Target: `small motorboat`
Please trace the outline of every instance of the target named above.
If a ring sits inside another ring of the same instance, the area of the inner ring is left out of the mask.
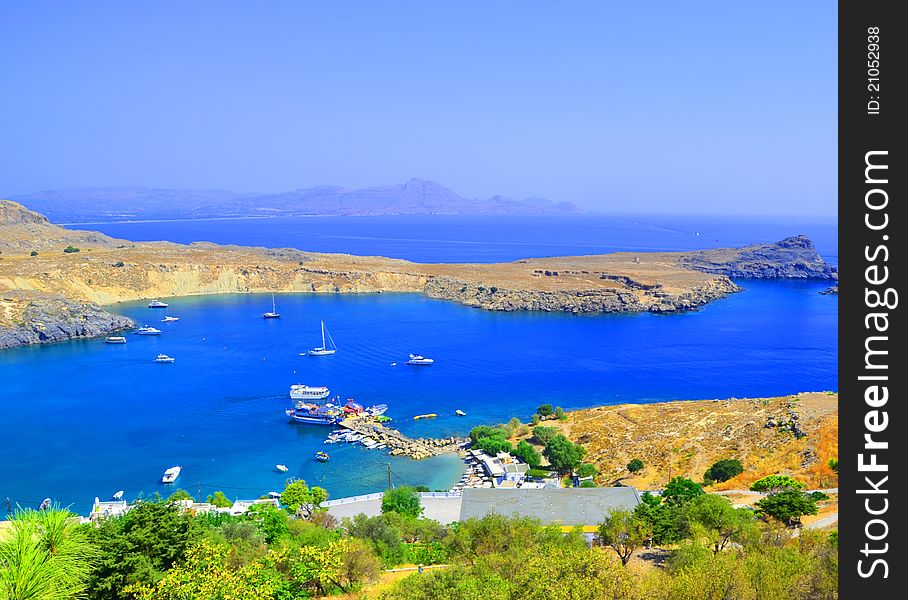
[[[279,492],[272,491],[267,494],[268,498],[273,499],[279,500],[281,496],[281,492]]]
[[[428,358],[418,354],[409,354],[409,360],[405,362],[407,365],[422,366],[426,366],[434,364],[434,359]]]
[[[46,510],[51,507],[50,506],[52,501],[51,498],[45,498],[42,502],[39,507],[39,510]]]
[[[165,354],[158,354],[154,361],[154,362],[159,363],[174,363],[176,359]]]
[[[284,473],[288,471],[288,467],[282,464],[277,464],[275,468],[276,468],[276,470],[282,473]]]
[[[111,344],[127,344],[127,339],[123,336],[108,336],[105,340],[106,343]]]
[[[153,300],[148,304],[148,308],[166,308],[169,306],[167,303],[157,300]]]
[[[466,416],[466,413],[463,411],[459,409],[457,409],[454,414],[457,416]]]
[[[318,451],[315,455],[316,459],[320,462],[327,462],[330,458],[328,454],[322,451]]]
[[[124,490],[120,490],[115,493],[114,493],[112,497],[113,499],[118,501],[122,499],[124,494]]]
[[[167,316],[166,316],[160,321],[163,323],[169,323],[179,321],[179,317]]]
[[[181,472],[182,468],[181,466],[175,466],[170,468],[166,469],[161,480],[165,484],[173,483],[179,476]]]
[[[159,335],[163,332],[161,330],[147,325],[137,328],[133,333],[137,335]]]

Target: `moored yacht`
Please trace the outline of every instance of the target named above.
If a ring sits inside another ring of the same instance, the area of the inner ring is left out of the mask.
[[[115,492],[112,497],[113,499],[118,501],[121,500],[124,494],[124,490],[120,490],[116,492]]]
[[[265,312],[261,315],[263,319],[271,319],[280,318],[281,315],[276,310],[274,295],[272,293],[272,310],[268,312]]]
[[[158,354],[154,361],[157,363],[174,363],[176,359],[165,354]]]
[[[426,366],[430,365],[434,363],[434,359],[428,358],[418,354],[410,354],[409,359],[406,363],[407,365]]]
[[[153,300],[148,304],[148,308],[166,308],[169,306],[167,303],[157,300]]]
[[[167,316],[166,316],[160,321],[163,323],[167,323],[179,321],[179,317]]]
[[[345,415],[342,409],[330,404],[320,405],[300,402],[292,409],[288,409],[284,412],[292,421],[310,424],[325,425],[334,425],[342,421]]]
[[[330,335],[325,326],[324,321],[321,321],[322,345],[319,347],[310,349],[307,354],[310,356],[321,356],[332,355],[336,353],[337,349]]]
[[[123,336],[108,336],[105,340],[106,343],[111,344],[127,344],[127,339]]]
[[[147,325],[137,328],[133,333],[137,335],[159,335],[163,332],[161,330]]]
[[[165,470],[162,480],[161,478],[162,483],[173,483],[179,476],[181,472],[182,468],[181,466],[175,466]]]

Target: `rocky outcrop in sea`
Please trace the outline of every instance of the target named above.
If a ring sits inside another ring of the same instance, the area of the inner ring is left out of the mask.
[[[21,312],[7,323],[0,323],[0,349],[81,338],[90,338],[107,335],[113,332],[133,327],[134,323],[131,319],[108,312],[96,304],[71,300],[57,296],[23,297],[6,293],[0,301],[4,306],[16,306]]]
[[[732,278],[781,279],[813,279],[838,280],[837,268],[826,263],[818,253],[812,241],[803,234],[787,238],[777,243],[753,245],[735,249],[715,249],[692,252],[683,254],[679,264],[688,268],[708,273],[725,275]]]

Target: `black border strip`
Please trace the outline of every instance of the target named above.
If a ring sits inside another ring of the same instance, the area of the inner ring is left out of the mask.
[[[895,1],[861,2],[850,0],[839,3],[839,152],[838,156],[840,304],[839,308],[840,466],[839,574],[841,598],[903,598],[907,592],[908,565],[901,558],[901,547],[908,544],[905,526],[905,496],[897,491],[908,483],[904,474],[908,457],[900,440],[908,434],[903,394],[905,363],[895,350],[906,341],[894,294],[904,290],[904,271],[908,269],[901,247],[907,212],[900,210],[905,157],[898,145],[905,137],[895,123],[905,119],[906,106],[901,81],[908,73],[908,64],[903,59],[907,23],[897,20]],[[866,435],[878,446],[867,448]],[[865,167],[868,162],[888,169]],[[894,306],[872,306],[880,301]],[[887,468],[869,466],[874,462]],[[889,396],[884,400],[884,386]]]

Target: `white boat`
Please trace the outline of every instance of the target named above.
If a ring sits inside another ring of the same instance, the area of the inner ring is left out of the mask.
[[[153,300],[148,304],[148,308],[166,308],[169,306],[167,303],[157,300]]]
[[[278,464],[277,466],[276,464],[276,469],[280,472],[284,473],[288,471],[288,467],[282,464]]]
[[[307,352],[309,356],[321,356],[332,355],[336,353],[337,348],[325,326],[324,321],[321,321],[322,344],[320,347],[311,349]],[[326,341],[326,336],[327,338],[327,344]]]
[[[113,494],[112,498],[115,500],[121,500],[124,494],[124,490],[120,490]]]
[[[290,398],[297,400],[316,400],[323,399],[329,396],[330,392],[327,387],[316,387],[300,384],[293,384],[290,389]]]
[[[165,354],[158,354],[154,361],[157,363],[174,363],[176,359]]]
[[[179,317],[167,316],[166,316],[160,321],[163,323],[167,323],[179,321]]]
[[[133,333],[137,335],[159,335],[163,332],[156,328],[145,325],[136,329]]]
[[[109,344],[127,344],[127,339],[123,336],[108,336],[105,341]]]
[[[262,318],[267,319],[271,319],[280,318],[281,314],[276,311],[275,301],[274,298],[274,294],[272,294],[272,311],[262,313]]]
[[[165,470],[162,480],[161,478],[162,483],[173,483],[179,476],[181,472],[182,468],[181,466],[175,466]]]
[[[409,359],[406,363],[407,365],[426,366],[430,365],[434,363],[434,359],[428,358],[418,354],[410,354]]]

